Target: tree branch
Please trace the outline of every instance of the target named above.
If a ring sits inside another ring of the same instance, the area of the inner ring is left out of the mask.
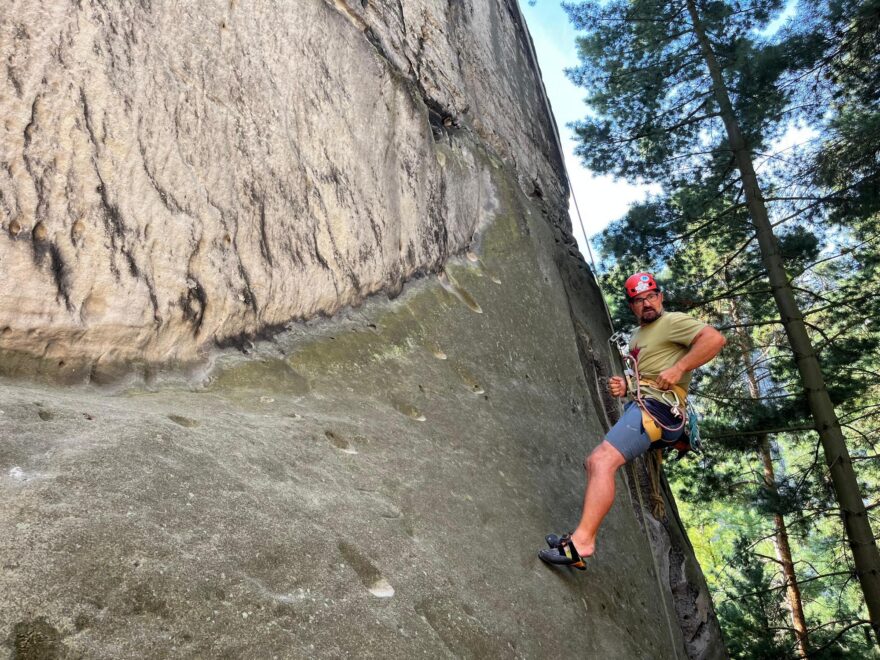
[[[769,429],[759,429],[707,435],[701,434],[701,437],[708,439],[718,439],[732,437],[744,437],[762,435],[768,435],[780,433],[804,431],[815,431],[815,425],[797,425],[799,426],[784,427]]]

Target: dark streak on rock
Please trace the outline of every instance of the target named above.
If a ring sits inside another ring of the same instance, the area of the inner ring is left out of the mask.
[[[365,209],[367,214],[376,244],[376,250],[380,252],[382,251],[382,240],[381,229],[379,225],[376,221],[375,217],[371,209],[369,207]]]
[[[232,253],[235,257],[237,261],[237,271],[239,275],[244,283],[244,288],[241,292],[245,305],[249,306],[254,313],[258,315],[258,306],[256,297],[253,291],[249,275],[243,263],[238,245],[237,222],[237,217],[231,222],[227,212],[206,193],[207,203],[215,209],[216,209],[220,217],[221,225],[226,232],[230,235],[232,247]],[[234,224],[236,229],[230,228],[230,223]],[[231,284],[229,288],[234,288]]]
[[[69,270],[57,246],[53,242],[48,248],[51,270],[58,294],[63,300],[68,311],[74,312],[74,308],[71,302],[69,290],[70,286],[69,279]]]
[[[279,323],[269,324],[262,327],[257,331],[251,332],[242,332],[221,337],[217,337],[214,342],[217,347],[221,349],[228,348],[233,348],[247,354],[251,344],[261,340],[270,340],[285,329],[291,321],[303,320],[299,316],[286,323]]]
[[[24,148],[27,149],[32,141],[32,134],[36,121],[37,104],[40,98],[38,94],[34,99],[31,106],[31,114],[30,119],[23,132],[24,144]]]
[[[121,253],[125,260],[130,275],[144,282],[147,288],[155,325],[159,326],[162,322],[159,307],[158,297],[155,284],[149,274],[141,272],[133,253],[124,243],[125,233],[125,224],[119,207],[110,201],[105,182],[97,165],[97,152],[100,141],[96,134],[91,113],[84,88],[80,88],[80,96],[86,129],[94,150],[92,164],[99,183],[96,190],[100,196],[105,229],[110,240],[112,252],[110,266],[111,272],[119,281],[121,274],[115,260],[116,253]],[[170,210],[174,210],[169,204],[168,199],[162,196],[162,190],[147,167],[145,149],[139,137],[138,139],[144,169],[148,177],[160,194],[163,202]],[[176,205],[176,201],[171,198],[171,202]]]
[[[260,249],[263,257],[271,267],[274,267],[273,259],[269,245],[269,240],[266,223],[266,217],[265,200],[262,198],[259,199],[260,215]]]
[[[130,271],[134,263],[133,257],[124,245],[120,246],[119,242],[124,238],[124,223],[118,207],[110,202],[107,192],[107,188],[99,169],[97,161],[97,155],[98,147],[101,142],[96,133],[92,115],[84,88],[80,87],[80,97],[86,129],[94,151],[92,163],[99,184],[96,189],[100,197],[102,205],[104,224],[111,242],[111,247],[115,257],[116,251],[121,251],[127,259]],[[118,279],[120,278],[120,271],[111,257],[110,266],[112,274]],[[137,271],[136,264],[134,270]]]
[[[21,82],[16,74],[14,70],[11,66],[7,64],[7,76],[13,87],[18,98],[22,98],[22,86]]]
[[[294,264],[298,266],[303,267],[305,263],[300,246],[297,241],[293,240],[288,236],[284,239],[283,248]]]
[[[110,202],[107,193],[107,188],[103,180],[99,174],[100,185],[98,189],[107,222],[107,226],[111,233],[111,237],[124,238],[124,223],[118,206]]]
[[[513,23],[517,29],[517,32],[521,39],[524,28],[521,24],[518,7],[511,0],[507,0],[503,3]]]
[[[28,153],[28,149],[32,141],[37,122],[37,107],[40,97],[38,94],[32,102],[30,119],[23,131],[23,158],[27,172],[32,180],[37,198],[37,202],[35,216],[35,221],[44,217],[49,202],[48,197],[45,193],[45,184],[46,168],[44,168],[43,176],[39,176],[35,170],[33,158]]]
[[[244,282],[245,286],[241,293],[242,297],[244,298],[243,302],[250,307],[256,315],[258,312],[258,307],[256,297],[253,292],[249,277],[246,270],[241,262],[239,260],[239,266],[238,270],[241,277]]]
[[[83,110],[83,115],[85,122],[86,129],[92,143],[96,149],[99,141],[96,136],[94,127],[92,124],[92,118],[84,88],[80,87],[80,98]]]
[[[343,257],[339,250],[334,236],[328,227],[328,235],[332,248],[335,261],[343,270],[356,291],[360,294],[360,282],[358,277],[354,270]],[[337,296],[339,291],[337,286]]]
[[[100,183],[96,188],[101,200],[103,213],[104,225],[111,243],[111,247],[114,254],[110,256],[114,258],[117,251],[121,252],[127,259],[130,271],[134,268],[134,272],[138,272],[132,256],[124,245],[120,246],[119,242],[124,236],[124,224],[118,207],[109,201],[103,179],[97,167],[98,163],[94,162],[95,173]],[[121,273],[115,263],[115,259],[111,258],[111,271],[118,280]]]
[[[237,240],[237,233],[233,243],[238,261],[238,271],[244,283],[244,288],[242,292],[243,302],[251,308],[255,315],[259,316],[258,303],[252,287],[249,275],[241,259],[241,254],[238,249]]]
[[[367,26],[363,33],[369,42],[375,49],[381,57],[390,63],[393,63],[381,41],[381,39],[374,31],[371,27]]]
[[[313,250],[315,257],[322,267],[330,272],[330,267],[328,263],[321,253],[318,247],[317,242],[317,238],[314,233],[312,236],[312,244]]]
[[[193,278],[188,273],[188,280],[192,280],[193,284],[188,286],[188,290],[186,295],[181,297],[180,302],[184,317],[193,327],[193,334],[197,335],[201,327],[208,304],[206,292],[199,282]]]
[[[399,18],[400,20],[402,31],[403,36],[407,36],[407,29],[403,7],[402,0],[397,0]]]
[[[148,165],[148,160],[145,146],[139,134],[137,137],[138,146],[144,171],[166,209],[173,213],[185,213],[183,206],[175,197],[161,186]]]
[[[148,289],[148,294],[153,310],[154,325],[159,326],[162,321],[159,312],[159,305],[155,285],[151,277],[145,277],[144,280]]]
[[[420,58],[424,45],[424,40],[419,38],[419,51],[417,58],[419,66],[415,67],[410,61],[410,77],[406,78],[408,82],[416,88],[417,92],[428,112],[429,124],[435,141],[447,136],[451,138],[454,130],[460,128],[460,122],[456,117],[456,113],[446,108],[429,94],[422,83],[420,72],[421,68]],[[403,75],[388,54],[378,35],[368,26],[364,31],[364,35],[376,51],[386,62],[392,71]]]
[[[139,277],[140,273],[136,263],[130,252],[125,251],[124,255],[128,266],[130,275],[135,278]]]

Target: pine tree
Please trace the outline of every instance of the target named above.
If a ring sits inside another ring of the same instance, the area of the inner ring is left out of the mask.
[[[829,56],[827,36],[808,29],[792,31],[775,40],[758,36],[781,3],[773,1],[614,0],[608,3],[584,3],[568,7],[572,20],[588,34],[579,42],[583,64],[572,73],[574,80],[591,90],[588,101],[596,114],[575,126],[582,143],[578,152],[590,168],[630,179],[661,182],[667,195],[630,212],[628,220],[641,231],[616,238],[637,243],[630,252],[649,260],[675,241],[690,240],[723,245],[718,254],[738,255],[748,251],[761,265],[757,273],[731,279],[725,263],[711,273],[723,295],[761,295],[775,302],[775,320],[782,325],[804,395],[790,405],[806,404],[823,448],[873,629],[880,633],[880,559],[854,468],[816,351],[823,350],[823,359],[842,347],[827,337],[816,346],[810,332],[822,331],[804,315],[803,305],[815,299],[793,288],[791,269],[800,266],[785,257],[790,246],[803,253],[813,239],[809,231],[787,230],[779,237],[770,220],[794,202],[793,196],[775,195],[773,182],[758,177],[755,160],[794,116],[817,118],[825,111],[822,92],[837,84],[811,72],[827,70],[836,56]],[[846,7],[836,15],[846,16]]]

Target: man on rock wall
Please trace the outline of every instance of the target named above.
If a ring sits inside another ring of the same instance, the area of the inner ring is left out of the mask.
[[[610,395],[620,398],[629,395],[631,399],[620,418],[585,461],[588,480],[581,519],[575,531],[560,537],[552,533],[546,537],[549,548],[540,550],[539,557],[547,563],[585,569],[585,559],[594,554],[598,529],[611,507],[615,494],[615,474],[620,467],[644,454],[653,447],[687,446],[688,420],[686,398],[692,371],[713,359],[727,342],[716,329],[683,313],[663,311],[663,292],[650,273],[637,273],[626,279],[625,288],[628,303],[639,324],[630,341],[629,354],[625,359],[630,377],[611,377],[608,384]]]

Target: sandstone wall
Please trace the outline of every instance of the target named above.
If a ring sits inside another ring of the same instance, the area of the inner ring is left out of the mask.
[[[0,348],[57,361],[185,360],[215,342],[335,311],[381,289],[393,294],[414,274],[439,270],[449,254],[463,251],[486,218],[485,173],[468,147],[456,150],[458,162],[452,167],[436,149],[439,141],[477,144],[512,163],[521,186],[531,194],[549,195],[564,208],[566,189],[554,131],[515,2],[507,0],[449,2],[445,0],[246,2],[39,2],[11,0],[0,17],[0,131],[0,276],[6,288],[0,302]]]
[[[712,613],[685,607],[693,626],[716,635],[694,653],[677,620],[665,563],[656,564],[623,481],[587,572],[548,568],[535,556],[547,532],[569,530],[577,520],[583,490],[583,455],[603,437],[602,395],[593,373],[579,358],[578,332],[591,339],[598,368],[609,368],[601,343],[607,333],[597,289],[583,280],[576,305],[591,312],[578,330],[543,203],[523,196],[510,169],[493,167],[496,220],[479,234],[479,254],[449,260],[443,281],[433,276],[408,285],[394,302],[379,298],[329,319],[296,324],[244,353],[221,351],[207,374],[161,374],[150,382],[59,387],[0,379],[0,646],[0,658],[138,657],[331,658],[723,658]]]

